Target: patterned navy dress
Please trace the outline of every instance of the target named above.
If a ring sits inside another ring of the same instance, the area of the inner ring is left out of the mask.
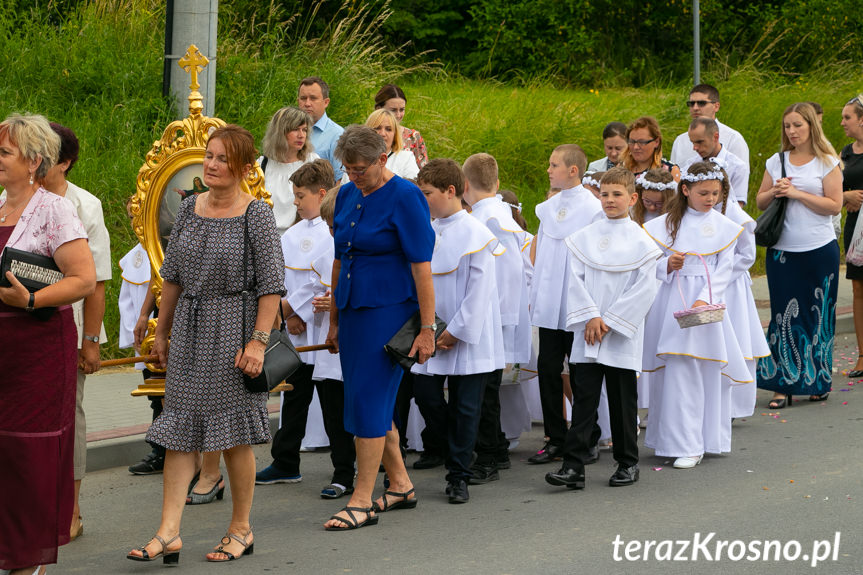
[[[269,294],[284,295],[284,261],[272,211],[263,201],[252,201],[245,216],[230,218],[207,218],[196,215],[194,209],[199,196],[195,195],[183,201],[177,215],[160,273],[163,279],[179,285],[182,290],[174,315],[166,378],[164,411],[152,425],[147,435],[148,441],[176,451],[218,451],[241,445],[267,443],[270,439],[268,414],[266,408],[267,394],[246,392],[241,370],[234,367],[235,354],[251,336],[257,312],[257,297]],[[247,265],[249,281],[256,285],[247,301],[247,333],[242,334],[242,317],[243,265]],[[248,261],[244,261],[244,222],[248,218],[250,242]]]

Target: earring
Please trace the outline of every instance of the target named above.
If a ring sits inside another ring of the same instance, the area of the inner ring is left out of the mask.
[[[34,177],[32,173],[30,174],[29,183],[31,185],[33,185],[34,181]]]

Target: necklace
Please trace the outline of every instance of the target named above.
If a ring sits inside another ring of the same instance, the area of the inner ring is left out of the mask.
[[[16,212],[28,202],[23,202],[22,204],[13,210],[12,211],[8,211],[0,217],[0,223],[5,223],[7,219],[7,217],[15,213]],[[9,204],[8,203],[8,199],[7,201],[4,205],[4,207]]]

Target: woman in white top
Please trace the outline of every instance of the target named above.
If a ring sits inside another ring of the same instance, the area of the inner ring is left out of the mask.
[[[388,156],[386,168],[402,178],[413,180],[417,177],[419,169],[415,157],[412,152],[403,149],[402,132],[395,115],[385,109],[378,109],[371,113],[366,121],[365,125],[373,129],[385,139]]]
[[[586,172],[603,172],[608,170],[617,165],[620,160],[620,156],[627,147],[627,126],[621,122],[611,122],[605,126],[602,133],[603,145],[606,156],[589,164]]]
[[[756,198],[759,209],[765,210],[775,198],[787,198],[784,225],[778,242],[767,250],[766,267],[771,305],[771,320],[767,336],[771,354],[758,362],[757,387],[775,392],[768,408],[778,409],[790,404],[791,395],[808,395],[811,402],[827,399],[832,383],[832,366],[839,259],[839,250],[831,218],[839,212],[842,204],[842,178],[837,154],[825,137],[813,107],[807,103],[797,103],[788,107],[782,116],[782,151],[767,160],[765,173]]]
[[[277,111],[270,120],[262,144],[262,156],[257,159],[265,175],[265,187],[271,193],[278,234],[282,235],[296,221],[296,209],[294,202],[293,186],[289,177],[303,164],[320,158],[314,151],[309,135],[313,124],[311,117],[305,112],[293,106],[288,106]]]

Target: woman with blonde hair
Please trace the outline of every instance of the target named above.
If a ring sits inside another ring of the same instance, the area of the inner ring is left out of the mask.
[[[74,451],[78,349],[78,336],[70,304],[95,293],[96,272],[85,229],[70,201],[48,191],[43,185],[50,169],[58,162],[60,139],[43,116],[12,115],[0,124],[0,185],[6,193],[0,200],[0,251],[12,248],[53,259],[63,276],[57,282],[31,293],[20,281],[25,281],[26,270],[0,278],[8,287],[0,287],[0,364],[3,368],[0,386],[0,458],[4,463],[0,478],[0,570],[10,570],[12,575],[44,574],[45,564],[57,563],[58,547],[69,542],[74,500],[73,455]]]
[[[314,152],[310,136],[313,124],[311,116],[297,107],[287,106],[277,111],[269,121],[262,143],[262,154],[257,160],[264,173],[266,189],[271,193],[276,224],[280,236],[296,221],[296,209],[294,202],[293,186],[289,178],[299,167],[320,157]]]
[[[400,177],[407,179],[415,179],[419,171],[414,155],[410,151],[404,150],[402,138],[402,131],[394,114],[385,109],[378,109],[371,113],[364,124],[376,131],[384,140],[386,144],[387,154],[386,168]]]
[[[776,410],[791,405],[792,395],[808,395],[810,401],[822,401],[828,398],[832,383],[832,361],[839,262],[839,250],[831,217],[840,212],[842,204],[842,176],[839,157],[824,135],[814,109],[809,103],[798,103],[787,107],[782,116],[781,152],[769,157],[756,200],[759,209],[764,210],[777,198],[787,198],[784,224],[779,240],[766,251],[766,267],[771,307],[771,320],[767,337],[771,354],[758,362],[757,386],[775,392],[767,407]]]
[[[620,155],[620,164],[624,166],[637,176],[651,169],[661,169],[671,172],[675,181],[679,181],[680,171],[678,167],[662,157],[662,134],[658,123],[654,117],[644,116],[637,119],[628,126],[626,136],[628,146]]]

